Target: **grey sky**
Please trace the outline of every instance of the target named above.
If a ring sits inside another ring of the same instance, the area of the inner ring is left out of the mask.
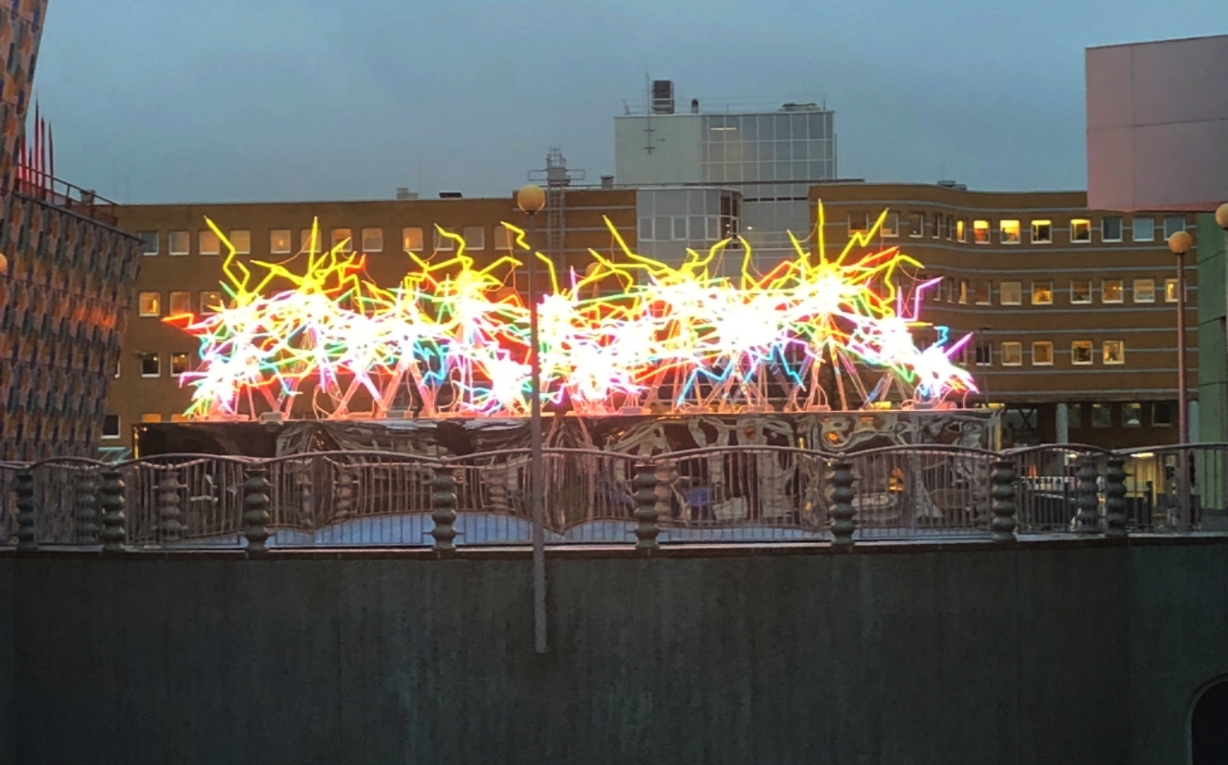
[[[645,73],[674,80],[681,101],[728,99],[768,103],[823,97],[835,109],[842,177],[935,182],[942,173],[978,189],[1084,188],[1083,50],[1085,46],[1222,33],[1228,30],[1225,0],[1032,0],[1023,3],[998,0],[759,0],[753,3],[728,0],[441,0],[50,0],[35,93],[55,129],[57,174],[120,201],[149,202],[388,198],[402,185],[428,196],[446,188],[472,196],[505,194],[523,182],[527,169],[542,167],[548,146],[561,145],[572,166],[588,170],[590,180],[613,171],[613,119],[626,99],[642,99]]]

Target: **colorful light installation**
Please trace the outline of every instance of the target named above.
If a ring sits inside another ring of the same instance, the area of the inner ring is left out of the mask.
[[[895,249],[871,247],[886,212],[867,233],[855,234],[837,258],[827,257],[821,205],[813,253],[792,236],[796,256],[760,274],[746,240],[718,242],[705,253],[691,250],[674,266],[633,252],[607,219],[613,244],[609,257],[590,250],[593,261],[584,272],[558,273],[550,259],[531,251],[521,230],[506,222],[516,254],[541,258],[552,286],[539,305],[543,392],[548,404],[592,415],[634,412],[747,411],[812,411],[868,407],[894,401],[905,407],[930,407],[976,390],[970,375],[951,361],[971,336],[950,344],[940,327],[940,342],[922,350],[914,342],[923,294],[938,281],[917,282],[919,263]],[[454,240],[455,254],[443,261],[407,253],[412,269],[395,288],[380,288],[365,272],[363,255],[347,252],[345,242],[323,252],[317,224],[303,253],[285,263],[253,261],[246,267],[216,224],[206,221],[228,250],[223,264],[225,304],[213,313],[165,318],[200,340],[201,366],[180,379],[195,389],[188,416],[201,419],[245,418],[266,410],[289,416],[297,399],[307,394],[320,418],[381,417],[412,407],[421,416],[523,416],[529,409],[528,309],[511,285],[520,260],[510,254],[479,268],[459,236],[441,229],[440,235]],[[739,254],[740,276],[720,276],[726,255]],[[296,273],[287,265],[305,259]]]

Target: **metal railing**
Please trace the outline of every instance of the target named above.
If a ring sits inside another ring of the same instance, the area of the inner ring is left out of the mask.
[[[838,455],[789,447],[757,446],[713,447],[646,457],[581,449],[544,450],[545,536],[548,544],[636,544],[650,548],[660,543],[1001,539],[1030,534],[1169,533],[1228,530],[1228,443],[1116,451],[1066,444],[994,452],[955,446],[899,446]],[[452,546],[526,545],[532,540],[528,449],[511,449],[444,459],[371,451],[310,453],[267,459],[193,454],[160,456],[110,463],[72,457],[31,463],[0,463],[0,546],[128,549],[237,547],[268,544],[275,547]]]
[[[17,178],[14,183],[14,192],[21,196],[32,199],[114,226],[118,224],[117,203],[98,195],[95,191],[81,188],[65,181],[46,175],[38,175],[33,178]]]

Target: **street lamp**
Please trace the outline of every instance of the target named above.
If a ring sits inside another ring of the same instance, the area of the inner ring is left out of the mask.
[[[1193,245],[1192,237],[1185,231],[1177,231],[1168,238],[1169,249],[1177,257],[1177,322],[1178,390],[1179,458],[1177,482],[1179,516],[1178,521],[1181,532],[1188,530],[1190,521],[1188,484],[1189,477],[1188,453],[1186,446],[1189,441],[1189,430],[1187,396],[1186,345],[1186,296],[1185,257]]]
[[[517,206],[528,216],[529,230],[528,297],[530,312],[531,405],[530,414],[531,435],[530,472],[530,501],[532,520],[535,644],[537,654],[547,653],[545,586],[543,481],[540,348],[539,337],[539,300],[537,286],[536,216],[546,205],[545,192],[537,185],[527,184],[517,192]]]

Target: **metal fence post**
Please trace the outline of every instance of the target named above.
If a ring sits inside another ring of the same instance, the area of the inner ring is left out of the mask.
[[[27,468],[18,472],[15,477],[14,490],[16,497],[17,517],[16,515],[17,527],[16,534],[18,551],[33,551],[38,549],[35,526],[36,522],[36,508],[34,479],[31,470]]]
[[[656,473],[657,469],[656,465],[646,462],[637,467],[633,482],[635,507],[635,514],[638,524],[634,530],[637,538],[636,549],[646,551],[659,549],[658,537],[659,533],[657,505],[658,499],[656,491],[658,481]]]
[[[855,521],[855,509],[853,503],[856,495],[853,486],[855,479],[852,469],[852,463],[841,457],[832,464],[829,482],[832,486],[832,509],[830,514],[832,519],[831,529],[833,536],[833,544],[838,548],[849,549],[854,545]]]
[[[1008,460],[995,460],[993,465],[991,499],[992,514],[991,533],[994,542],[1011,542],[1016,539],[1015,532],[1017,527],[1016,516],[1017,508],[1016,501],[1017,495],[1016,474],[1013,462]]]
[[[180,541],[184,527],[180,519],[182,517],[181,504],[181,492],[184,486],[178,479],[176,473],[170,472],[159,484],[158,505],[159,527],[159,535],[162,542],[175,542]]]
[[[79,540],[85,544],[91,545],[97,543],[99,534],[98,499],[99,486],[92,472],[87,472],[78,477],[76,497],[76,534]]]
[[[450,552],[456,549],[454,542],[456,535],[454,524],[457,518],[456,508],[458,503],[456,493],[456,481],[450,466],[437,464],[434,468],[432,483],[432,510],[431,517],[434,522],[434,526],[430,533],[434,540],[433,549],[438,552]]]
[[[1107,460],[1105,478],[1106,536],[1115,537],[1126,537],[1126,510],[1125,459],[1120,457],[1112,457]]]
[[[1085,534],[1091,534],[1099,531],[1099,524],[1097,474],[1097,461],[1095,457],[1089,456],[1084,456],[1077,462],[1076,479],[1077,483],[1076,492],[1076,500],[1077,512],[1075,519],[1077,532]]]
[[[244,535],[248,543],[246,549],[248,554],[268,552],[267,540],[271,536],[267,527],[270,521],[270,508],[268,469],[262,465],[252,464],[244,468],[245,480],[243,486],[243,500],[244,512],[242,518],[245,525]]]
[[[104,551],[115,552],[124,550],[126,539],[126,518],[125,514],[126,500],[124,495],[125,485],[119,470],[110,469],[102,472],[101,503],[103,514],[103,528],[101,534]]]

